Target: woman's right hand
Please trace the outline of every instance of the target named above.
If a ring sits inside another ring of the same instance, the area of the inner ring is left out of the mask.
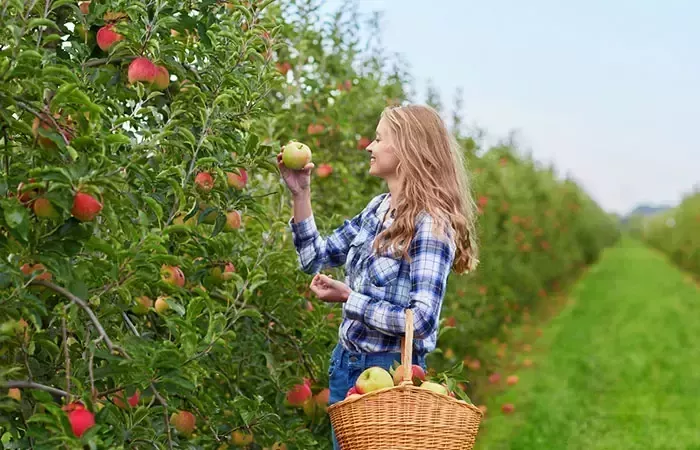
[[[292,195],[299,195],[310,191],[310,184],[311,172],[315,166],[311,161],[302,170],[294,170],[285,166],[282,160],[282,151],[277,156],[277,164],[281,175]]]

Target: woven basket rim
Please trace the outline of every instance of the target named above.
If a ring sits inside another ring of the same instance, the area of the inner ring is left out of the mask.
[[[346,398],[329,406],[327,410],[329,413],[336,409],[358,401],[361,401],[373,396],[377,396],[390,391],[399,390],[411,390],[429,394],[438,398],[452,402],[456,405],[470,409],[481,417],[483,417],[483,412],[476,406],[468,402],[446,395],[435,392],[428,389],[421,388],[412,384],[404,384],[400,385],[384,388],[360,395],[359,397],[350,398]]]

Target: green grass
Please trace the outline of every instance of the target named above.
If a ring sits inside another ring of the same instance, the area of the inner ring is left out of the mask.
[[[544,333],[533,349],[534,368],[519,370],[520,382],[491,398],[487,404],[489,409],[477,440],[476,450],[523,449],[605,449],[616,450],[639,449],[700,449],[700,290],[689,277],[674,267],[660,254],[631,239],[624,239],[615,247],[607,250],[599,261],[572,290],[570,304],[544,328]],[[513,403],[517,408],[513,414],[505,415],[499,410],[503,403]]]

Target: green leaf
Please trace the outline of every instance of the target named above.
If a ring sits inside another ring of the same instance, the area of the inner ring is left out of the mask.
[[[105,142],[108,144],[120,144],[127,145],[131,144],[131,139],[127,136],[121,133],[112,133],[114,134],[110,134],[105,137]]]
[[[249,308],[241,311],[238,315],[240,318],[244,317],[248,317],[261,321],[263,317],[261,313],[256,309]]]
[[[43,18],[35,18],[30,20],[27,26],[27,29],[30,30],[40,26],[44,26],[54,28],[59,31],[59,27],[56,24],[56,23],[49,19]]]
[[[4,216],[7,226],[18,234],[24,241],[28,241],[29,225],[30,220],[27,208],[26,208],[20,204],[16,204],[16,205],[8,207],[4,209]]]
[[[157,217],[159,221],[161,221],[163,217],[163,210],[161,206],[156,200],[151,197],[143,197],[144,201],[152,208]]]

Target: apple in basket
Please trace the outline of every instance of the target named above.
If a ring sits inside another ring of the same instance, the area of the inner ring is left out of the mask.
[[[388,371],[378,366],[374,366],[367,369],[362,372],[356,382],[355,386],[359,394],[366,394],[377,390],[395,386],[394,385],[393,378]]]
[[[430,381],[426,381],[421,384],[420,388],[425,389],[444,395],[448,395],[449,393],[447,388],[441,384],[434,382]]]
[[[425,380],[426,376],[425,372],[421,366],[413,364],[412,367],[412,383],[416,386],[418,386]],[[401,382],[403,378],[404,372],[404,366],[400,365],[395,371],[393,377],[394,384],[398,386]]]

